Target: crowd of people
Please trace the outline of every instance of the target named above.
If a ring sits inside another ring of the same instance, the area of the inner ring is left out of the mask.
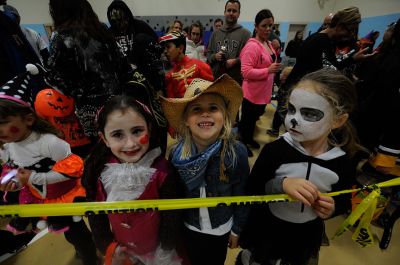
[[[400,176],[400,142],[395,129],[395,117],[400,116],[400,19],[388,26],[381,44],[375,50],[374,45],[379,32],[372,31],[362,39],[357,36],[361,17],[358,7],[349,7],[328,15],[320,29],[303,40],[303,32],[298,31],[284,52],[296,61],[293,67],[281,62],[281,42],[274,32],[274,15],[270,9],[262,9],[255,15],[253,35],[237,22],[242,8],[239,0],[227,0],[224,10],[224,20],[217,19],[207,47],[202,42],[204,27],[196,21],[186,29],[180,20],[174,21],[166,34],[159,38],[148,24],[136,18],[123,0],[113,0],[106,11],[110,28],[100,21],[87,0],[49,0],[49,11],[55,28],[48,49],[33,31],[21,27],[18,11],[0,0],[0,152],[2,165],[0,190],[5,204],[21,204],[120,201],[278,194],[287,194],[296,201],[250,206],[238,205],[180,210],[156,211],[88,216],[89,229],[81,216],[64,217],[13,218],[1,233],[1,250],[12,251],[19,248],[46,226],[53,233],[63,233],[84,264],[201,265],[224,265],[228,248],[243,248],[236,260],[237,265],[259,265],[276,264],[305,265],[317,257],[324,235],[324,220],[351,212],[351,195],[331,197],[321,194],[346,189],[360,184],[357,179],[357,167],[368,175],[388,179]],[[273,99],[274,86],[278,86],[277,105],[269,135],[278,138],[263,146],[251,171],[248,158],[262,145],[254,139],[255,125]],[[400,215],[398,207],[384,225],[387,244],[394,223]],[[175,140],[171,150],[167,154],[167,135]],[[398,190],[394,189],[388,196],[395,199]]]

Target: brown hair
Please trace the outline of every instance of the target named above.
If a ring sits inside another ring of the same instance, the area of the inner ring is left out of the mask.
[[[352,82],[346,76],[335,70],[326,68],[305,75],[299,82],[308,81],[317,82],[322,88],[317,92],[328,101],[334,109],[335,116],[337,116],[344,114],[350,115],[355,109],[357,100],[356,97],[356,91]],[[348,119],[343,126],[332,131],[328,139],[329,144],[333,146],[338,146],[342,148],[352,157],[361,147],[358,142],[358,139],[356,131],[351,123],[349,119]]]
[[[31,130],[41,134],[47,133],[56,135],[58,137],[62,138],[62,133],[56,128],[48,122],[36,114],[33,109],[29,107],[10,100],[0,99],[0,120],[3,120],[10,116],[19,117],[24,117],[30,114],[32,114],[34,118],[34,121],[32,125]]]
[[[191,35],[192,30],[194,27],[198,27],[200,30],[200,38],[202,38],[204,33],[204,29],[202,23],[199,21],[195,21],[197,22],[192,23],[189,30],[188,34]]]

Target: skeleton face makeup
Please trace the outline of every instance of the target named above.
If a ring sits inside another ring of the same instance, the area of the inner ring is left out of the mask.
[[[292,92],[289,99],[288,108],[288,112],[285,118],[285,125],[292,138],[299,142],[310,141],[318,139],[329,132],[333,119],[333,109],[329,102],[323,97],[315,92],[310,91],[302,88],[295,88]]]

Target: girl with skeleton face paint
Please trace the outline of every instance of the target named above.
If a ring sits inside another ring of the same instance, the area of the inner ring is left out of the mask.
[[[355,164],[351,156],[358,151],[354,132],[348,121],[348,117],[354,107],[356,100],[354,87],[350,80],[340,73],[330,69],[324,69],[305,75],[291,92],[288,101],[288,113],[285,119],[285,125],[288,132],[276,140],[265,145],[255,163],[249,178],[249,190],[252,195],[277,194],[285,193],[297,201],[293,202],[280,202],[257,208],[252,208],[248,219],[248,223],[241,234],[242,241],[239,245],[253,249],[251,255],[254,261],[263,264],[268,264],[272,260],[280,259],[291,264],[307,264],[311,257],[317,256],[322,239],[323,225],[323,220],[345,212],[351,207],[351,198],[347,195],[332,197],[321,195],[324,193],[351,188],[355,181]]]
[[[332,128],[337,126],[334,120],[334,112],[333,108],[325,98],[317,93],[318,88],[318,84],[308,81],[300,82],[292,92],[289,99],[288,106],[288,112],[285,119],[285,124],[286,128],[294,140],[298,141],[298,142],[315,141],[327,136]]]

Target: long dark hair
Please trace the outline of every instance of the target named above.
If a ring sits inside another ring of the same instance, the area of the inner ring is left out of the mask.
[[[113,112],[118,110],[124,112],[131,109],[141,115],[146,122],[150,133],[150,139],[149,150],[150,150],[160,145],[158,139],[154,125],[154,119],[147,106],[131,97],[123,95],[121,96],[116,96],[110,99],[99,112],[97,120],[97,129],[104,134],[104,129],[106,125],[108,116]],[[99,140],[85,162],[84,175],[82,184],[86,189],[88,198],[92,200],[96,199],[97,181],[106,164],[112,156],[112,152],[105,144],[102,140]]]
[[[53,134],[59,137],[62,137],[62,133],[52,125],[41,117],[37,116],[33,109],[29,107],[10,100],[0,99],[0,120],[4,120],[11,116],[19,117],[23,118],[30,114],[32,114],[34,118],[34,121],[32,125],[31,130],[40,134],[44,134],[46,133]]]
[[[104,24],[99,21],[98,17],[87,0],[50,0],[49,4],[49,8],[50,14],[53,20],[56,31],[60,31],[64,29],[82,29],[91,37],[101,42],[105,42],[109,43],[113,42],[113,37]]]

